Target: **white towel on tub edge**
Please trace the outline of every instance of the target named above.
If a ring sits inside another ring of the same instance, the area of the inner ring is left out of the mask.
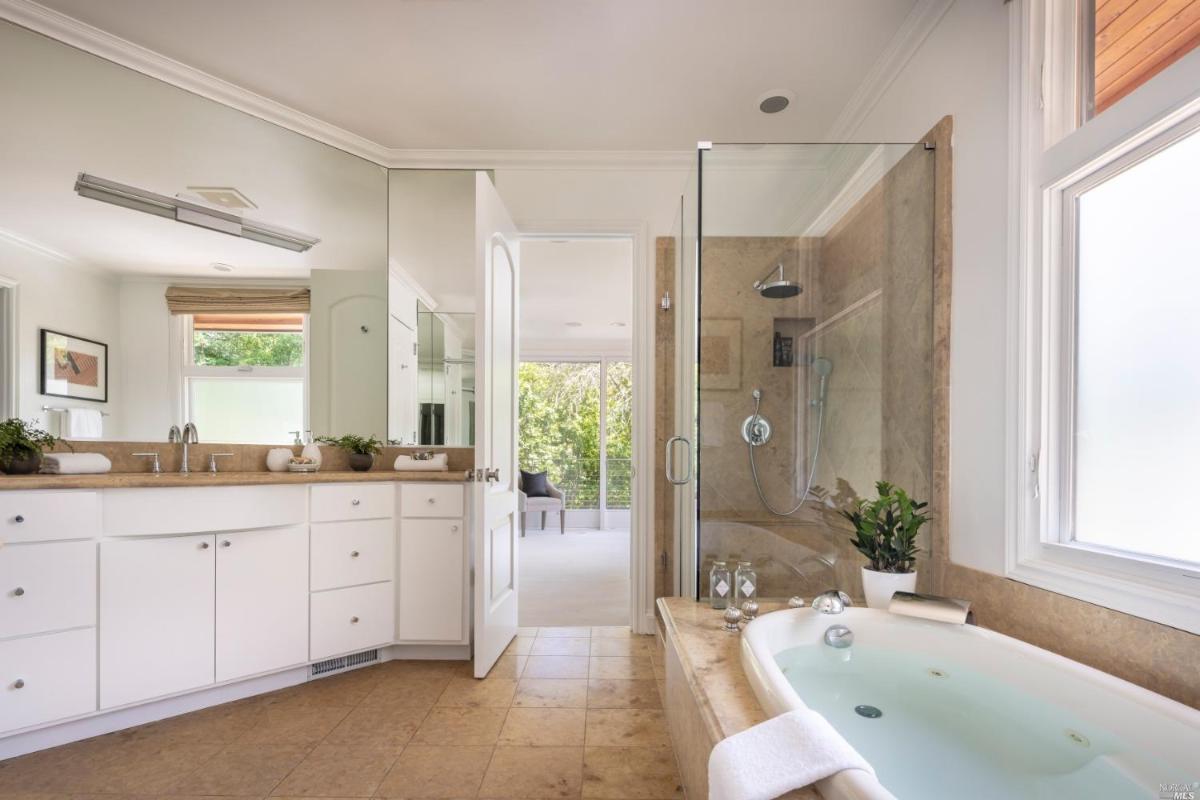
[[[862,769],[874,775],[874,771],[820,713],[805,708],[787,712],[727,738],[714,747],[708,762],[709,800],[771,800],[792,790],[807,786],[846,769]]]

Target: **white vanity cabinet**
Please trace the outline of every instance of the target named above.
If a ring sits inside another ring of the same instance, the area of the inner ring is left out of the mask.
[[[311,507],[312,566],[310,571],[311,607],[309,656],[314,661],[392,643],[395,615],[394,594],[395,484],[389,482],[316,485],[311,487],[310,501]]]
[[[456,483],[400,484],[401,518],[399,528],[396,639],[402,643],[425,644],[467,644],[469,635],[468,608],[466,502],[464,485]]]
[[[214,649],[216,550],[214,534],[104,541],[100,546],[100,631],[99,642],[100,708],[109,708],[202,686],[214,682]]]
[[[215,680],[220,682],[306,663],[308,656],[308,539],[306,525],[281,528],[235,532],[216,535],[215,648]]]

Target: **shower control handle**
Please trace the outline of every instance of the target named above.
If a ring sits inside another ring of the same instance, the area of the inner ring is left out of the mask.
[[[677,435],[670,438],[665,444],[665,471],[668,481],[675,485],[686,485],[692,480],[692,442],[686,437]],[[674,450],[673,445],[677,442],[682,442],[687,445],[687,469],[685,475],[681,478],[675,477],[674,460]]]

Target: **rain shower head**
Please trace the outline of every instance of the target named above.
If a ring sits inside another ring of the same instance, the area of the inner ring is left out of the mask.
[[[797,296],[803,291],[800,284],[785,280],[783,276],[783,266],[781,262],[762,278],[754,282],[753,286],[764,298],[773,299],[783,299]],[[776,280],[765,280],[773,274],[777,274]]]

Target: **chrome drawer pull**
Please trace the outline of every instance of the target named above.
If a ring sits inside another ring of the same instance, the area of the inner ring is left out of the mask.
[[[433,497],[429,497],[426,501],[430,504],[435,504],[437,500]]]
[[[359,622],[359,617],[357,616],[352,616],[350,620],[351,624],[355,624]]]
[[[356,506],[360,505],[360,500],[358,499],[352,499],[351,504],[353,505],[351,506]]]
[[[222,543],[222,547],[228,548],[232,544],[230,540],[224,540]]]
[[[23,515],[18,514],[14,517],[14,521],[17,523],[22,523],[26,520],[25,519]]]
[[[24,595],[25,591],[23,587],[17,586],[13,593],[15,596],[20,597]]]
[[[210,545],[209,544],[208,542],[202,542],[200,545],[200,549],[204,550],[208,549]]]
[[[358,558],[360,554],[359,551],[355,550],[356,551],[351,551],[350,556],[353,558]]]
[[[459,526],[457,525],[452,525],[451,527],[451,531],[453,532],[457,532],[459,530]]]
[[[25,687],[25,681],[22,679],[17,679],[13,685],[15,689],[21,689]]]

